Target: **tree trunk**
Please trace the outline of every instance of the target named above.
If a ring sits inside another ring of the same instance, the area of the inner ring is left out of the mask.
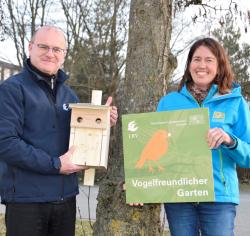
[[[122,189],[122,184],[124,180],[123,150],[122,145],[121,114],[155,111],[158,100],[165,93],[167,81],[171,73],[175,66],[175,59],[171,56],[169,45],[171,33],[171,22],[172,0],[131,0],[129,24],[130,22],[126,70],[126,77],[119,86],[116,101],[119,111],[120,118],[117,126],[113,129],[113,133],[110,144],[110,153],[109,166],[106,177],[101,181],[98,198],[97,217],[94,227],[94,235],[102,236],[121,235],[126,235],[130,236],[137,235],[145,235],[153,236],[162,235],[160,221],[160,204],[146,204],[142,207],[131,207],[126,204],[125,197],[125,193]]]

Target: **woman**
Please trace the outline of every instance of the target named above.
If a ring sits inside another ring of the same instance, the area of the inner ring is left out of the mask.
[[[207,142],[212,154],[215,198],[215,202],[211,203],[166,203],[165,208],[169,224],[170,230],[172,236],[198,236],[200,231],[202,236],[230,236],[234,235],[234,221],[236,213],[236,206],[239,202],[239,195],[236,165],[243,167],[250,167],[250,118],[248,105],[242,96],[240,91],[240,87],[233,82],[234,76],[228,59],[225,51],[219,43],[211,38],[204,38],[195,42],[192,46],[189,52],[185,71],[177,92],[172,92],[162,98],[158,105],[157,111],[166,111],[182,109],[190,109],[202,107],[208,107],[210,116],[210,129],[207,135]]]

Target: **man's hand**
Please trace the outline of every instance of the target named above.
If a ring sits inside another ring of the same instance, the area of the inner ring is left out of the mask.
[[[115,125],[116,125],[117,120],[118,118],[117,107],[115,106],[111,106],[110,119],[111,127]],[[112,97],[108,97],[108,98],[105,105],[110,106],[112,103]]]
[[[59,157],[60,161],[61,161],[61,165],[60,172],[62,174],[68,175],[73,173],[78,172],[82,170],[88,169],[88,167],[86,166],[77,165],[72,163],[71,158],[73,154],[76,149],[75,145],[74,147],[73,145],[66,153]]]

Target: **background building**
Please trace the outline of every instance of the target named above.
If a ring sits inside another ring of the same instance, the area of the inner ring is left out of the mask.
[[[12,75],[17,73],[19,72],[21,68],[19,66],[11,64],[12,63],[8,63],[4,61],[1,61],[0,59],[0,83],[4,80],[5,80]]]

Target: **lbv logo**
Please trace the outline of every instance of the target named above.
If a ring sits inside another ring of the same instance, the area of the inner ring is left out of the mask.
[[[138,129],[138,127],[135,121],[131,121],[128,123],[128,127],[129,135],[128,133],[129,139],[134,139],[138,138],[138,134],[136,133],[135,133]]]

